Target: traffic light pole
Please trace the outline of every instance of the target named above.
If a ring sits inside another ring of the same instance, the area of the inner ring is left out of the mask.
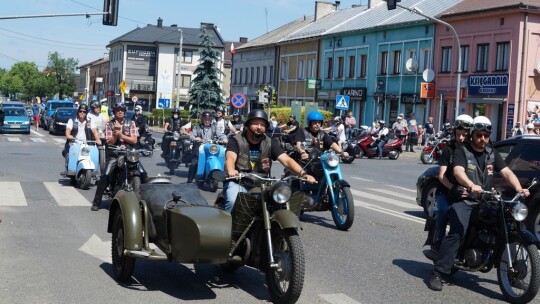
[[[106,12],[100,12],[98,13],[77,13],[59,14],[55,14],[35,15],[30,15],[10,16],[0,16],[0,20],[13,19],[34,18],[58,17],[77,16],[86,16],[87,19],[91,16],[96,15],[106,15],[110,13]]]

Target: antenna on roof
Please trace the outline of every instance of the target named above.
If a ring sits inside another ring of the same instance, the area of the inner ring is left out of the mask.
[[[268,15],[267,8],[265,8],[265,13],[266,27],[266,32],[268,32]]]

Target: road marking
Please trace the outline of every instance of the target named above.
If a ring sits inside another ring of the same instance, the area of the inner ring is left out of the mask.
[[[72,186],[66,186],[62,185],[57,182],[43,182],[46,188],[56,201],[59,206],[90,206],[90,202],[83,196]]]
[[[323,299],[327,302],[333,304],[361,304],[361,303],[349,297],[342,293],[338,293],[334,294],[319,294],[318,296]]]
[[[350,178],[364,181],[370,181],[370,182],[374,180],[372,180],[363,178],[353,176]]]
[[[43,136],[45,136],[37,131],[33,130],[32,130],[31,131],[33,134],[41,137]]]
[[[86,253],[97,258],[106,263],[112,263],[111,252],[110,247],[111,249],[111,241],[102,241],[97,235],[93,234],[78,250]]]
[[[21,139],[17,137],[7,137],[7,140],[10,142],[21,142]]]
[[[405,200],[416,201],[416,197],[404,195],[400,193],[399,193],[384,189],[366,188],[366,190],[370,190],[375,191],[381,193],[390,194],[388,195],[396,196]]]
[[[367,198],[367,199],[383,203],[391,204],[400,207],[408,209],[420,210],[424,209],[420,207],[415,204],[407,203],[389,198],[383,197],[373,194],[352,189],[351,188],[351,193],[355,196],[362,198]]]
[[[359,201],[359,206],[375,211],[389,215],[403,219],[407,220],[424,225],[425,225],[425,219],[419,218],[415,216],[404,214],[400,212],[384,208],[374,205],[368,203],[360,202]],[[357,205],[356,202],[355,205]]]
[[[53,139],[53,140],[59,143],[65,143],[66,139],[54,138]]]
[[[388,186],[392,187],[406,191],[413,193],[416,193],[416,190],[414,189],[410,189],[398,186],[390,185]]]
[[[31,141],[36,142],[45,142],[45,139],[39,138],[30,138]]]
[[[2,198],[0,201],[0,206],[28,206],[21,186],[19,182],[0,182],[0,191]]]

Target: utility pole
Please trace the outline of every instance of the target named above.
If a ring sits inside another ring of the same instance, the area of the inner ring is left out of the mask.
[[[180,97],[181,79],[182,81],[181,74],[182,55],[183,39],[183,33],[182,29],[178,28],[178,30],[180,33],[179,45],[178,60],[178,64],[177,83],[177,89],[176,104],[175,108],[179,108],[179,106],[180,100],[179,102]]]

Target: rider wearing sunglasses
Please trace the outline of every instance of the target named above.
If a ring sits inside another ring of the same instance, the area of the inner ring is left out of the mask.
[[[66,141],[64,149],[61,154],[65,157],[69,151],[71,143],[76,139],[81,141],[94,140],[99,144],[101,144],[95,123],[92,121],[87,119],[88,106],[86,104],[82,104],[78,107],[77,116],[68,120],[65,131]]]
[[[525,197],[529,196],[529,191],[522,188],[518,179],[499,154],[490,144],[490,137],[492,129],[491,121],[485,115],[474,118],[471,130],[472,139],[461,148],[454,151],[453,170],[457,182],[462,186],[457,196],[461,198],[451,205],[448,217],[450,228],[448,235],[443,238],[441,245],[429,283],[430,288],[438,291],[442,290],[442,276],[450,274],[459,249],[469,224],[470,215],[479,202],[481,191],[492,189],[492,180],[494,171],[499,172],[514,189]]]

